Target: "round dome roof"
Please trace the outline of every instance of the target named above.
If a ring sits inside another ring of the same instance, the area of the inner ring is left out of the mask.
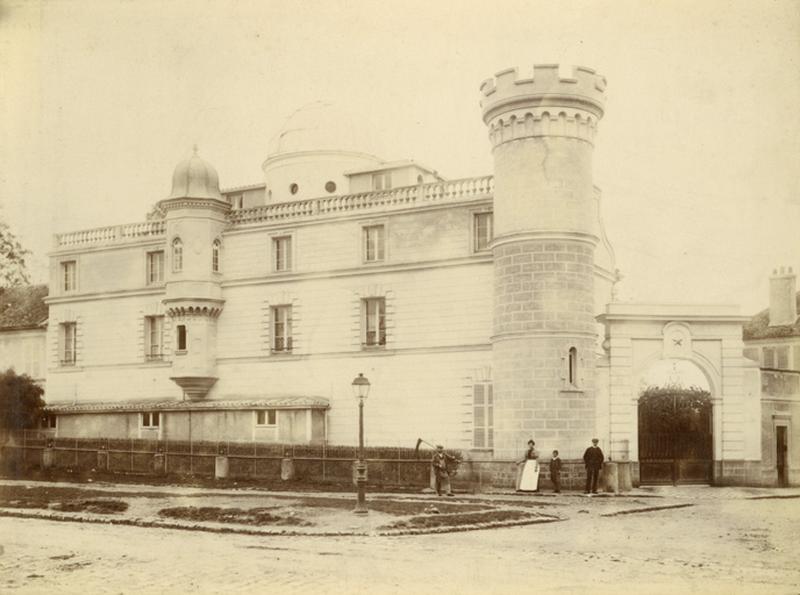
[[[189,158],[179,163],[175,168],[172,180],[172,190],[168,198],[198,198],[223,200],[220,193],[218,175],[215,169],[209,163],[198,157],[196,146],[193,155]]]
[[[275,155],[310,151],[340,151],[372,154],[376,152],[375,141],[368,133],[369,126],[337,106],[329,102],[315,101],[296,110],[288,117],[278,133],[270,140],[268,148],[268,158]]]

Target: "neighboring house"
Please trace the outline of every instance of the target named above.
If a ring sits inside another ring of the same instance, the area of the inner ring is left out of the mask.
[[[744,327],[745,355],[760,364],[762,412],[762,455],[764,483],[781,485],[800,484],[800,316],[800,292],[796,292],[796,276],[791,268],[783,268],[774,271],[770,281],[770,295],[769,308],[757,314]]]
[[[48,308],[44,301],[48,294],[48,287],[44,285],[0,288],[0,370],[14,369],[17,374],[27,374],[44,388],[46,371],[45,345],[47,328]]]

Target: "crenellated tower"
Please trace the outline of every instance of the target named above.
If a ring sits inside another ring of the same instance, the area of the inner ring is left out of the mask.
[[[557,448],[563,458],[579,456],[595,429],[594,368],[595,323],[594,316],[594,252],[598,237],[592,173],[592,157],[597,124],[603,113],[605,79],[590,69],[578,67],[567,77],[560,76],[558,65],[534,65],[532,78],[521,78],[516,69],[503,70],[480,86],[483,117],[493,149],[495,181],[494,204],[494,321],[493,326],[494,454],[497,459],[518,456],[531,436],[544,455]]]
[[[224,307],[221,286],[222,233],[227,225],[227,216],[230,206],[220,194],[217,172],[212,166],[197,156],[196,149],[193,156],[177,165],[174,171],[170,197],[159,202],[159,209],[165,213],[167,245],[167,255],[165,271],[166,295],[163,301],[164,307],[171,320],[174,350],[171,379],[182,388],[189,399],[202,399],[217,380],[216,361],[216,339],[217,319]]]

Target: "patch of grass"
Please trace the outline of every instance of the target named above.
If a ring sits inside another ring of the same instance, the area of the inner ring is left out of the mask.
[[[493,510],[485,512],[422,515],[388,524],[379,528],[383,530],[392,529],[411,529],[461,526],[482,523],[510,521],[532,519],[542,516],[537,514],[521,510]]]
[[[57,502],[50,506],[51,509],[63,512],[87,512],[101,514],[110,514],[123,512],[128,509],[128,503],[120,500],[86,499],[78,499],[74,500]]]
[[[49,506],[49,501],[41,499],[22,499],[0,498],[0,508],[13,508],[36,509],[47,509]]]
[[[162,517],[193,521],[227,523],[260,526],[267,525],[312,526],[311,523],[292,514],[286,515],[274,514],[274,507],[253,508],[245,510],[238,508],[204,507],[173,507],[160,510],[158,514]]]
[[[128,508],[128,504],[122,500],[97,498],[98,499],[86,498],[87,494],[84,490],[63,489],[59,491],[48,489],[33,489],[17,488],[15,489],[3,489],[0,498],[0,508],[45,509],[50,509],[63,512],[89,512],[101,514],[107,514],[125,512]]]

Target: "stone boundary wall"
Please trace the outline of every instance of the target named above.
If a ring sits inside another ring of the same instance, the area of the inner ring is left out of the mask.
[[[224,468],[224,478],[272,481],[292,480],[334,484],[351,483],[353,476],[353,466],[357,456],[357,448],[316,445],[286,445],[282,444],[137,440],[44,438],[28,440],[15,440],[0,449],[0,471],[21,475],[36,469],[70,470],[74,472],[92,472],[128,475],[216,477]],[[365,448],[370,485],[426,487],[430,484],[430,451],[404,448]],[[452,455],[458,455],[456,451],[447,451]]]

